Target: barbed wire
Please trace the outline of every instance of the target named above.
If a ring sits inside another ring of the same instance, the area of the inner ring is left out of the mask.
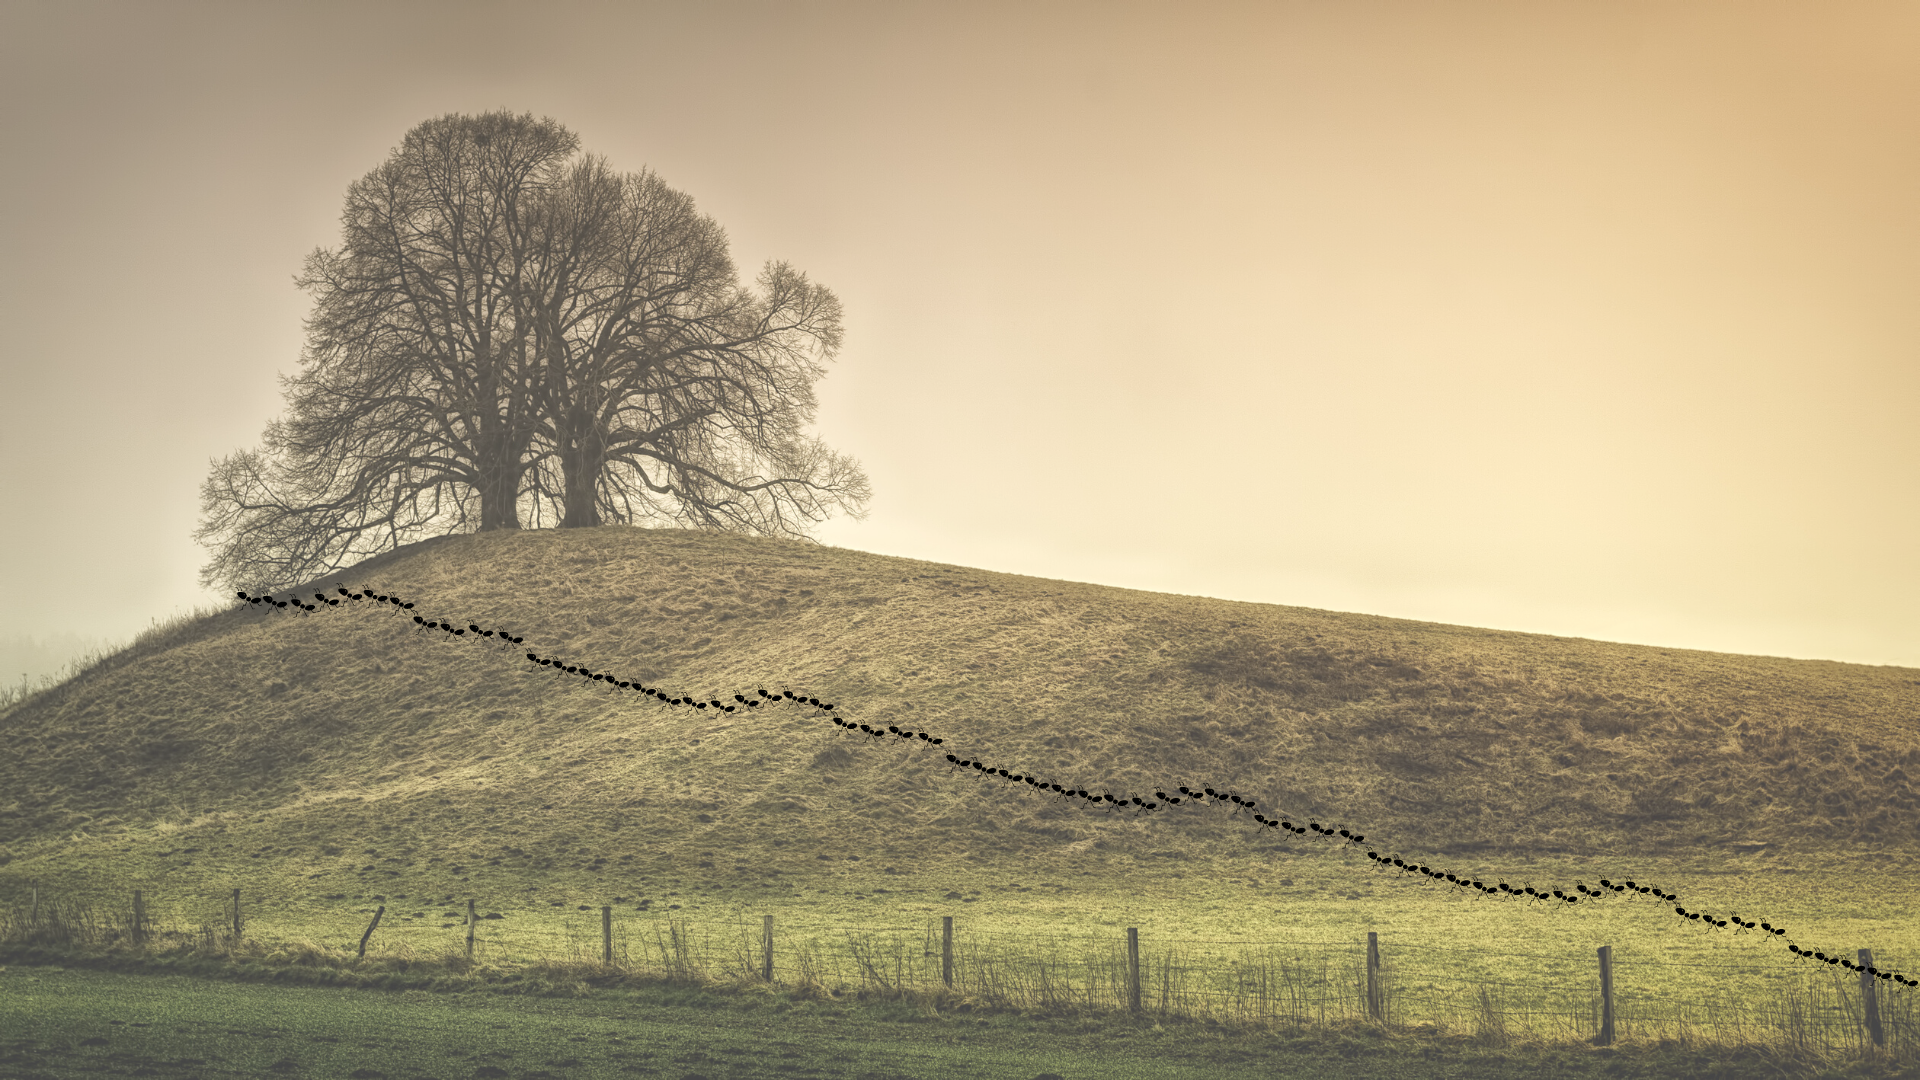
[[[1254,952],[1310,947],[1347,954],[1364,950],[1365,939],[1321,940],[1174,937],[1156,933],[1141,939],[1143,950],[1177,950],[1188,945],[1224,945]],[[616,924],[624,933],[679,925],[685,933],[697,927],[703,935],[759,935],[765,926],[750,915],[723,922],[695,921],[689,916],[631,912],[617,915]],[[1109,949],[1123,948],[1124,939],[1112,934],[1049,930],[978,929],[956,925],[955,942],[1006,939],[1091,942]],[[780,924],[784,935],[859,935],[888,934],[924,938],[933,929],[932,919],[918,925],[821,923],[783,918]],[[546,929],[517,920],[479,918],[476,923],[498,922],[509,934],[539,937],[575,937],[600,924],[597,911],[560,913],[561,929]],[[1615,950],[1612,957],[1616,967],[1672,967],[1791,977],[1779,968],[1747,964],[1648,960]],[[460,921],[437,927],[398,918],[380,924],[390,933],[434,934],[451,930],[459,938],[467,926],[464,915],[440,915]],[[1485,949],[1390,941],[1380,947],[1391,954],[1434,952],[1485,957]],[[210,910],[156,910],[148,900],[148,920],[204,918]],[[1569,966],[1580,963],[1565,955],[1501,952],[1500,959],[1525,958]],[[373,909],[359,908],[335,917],[342,923],[353,922],[344,915],[370,915]],[[1398,967],[1388,960],[1384,966],[1406,973],[1431,971]],[[261,920],[256,911],[247,921],[257,923]],[[210,898],[204,904],[226,903]]]
[[[1360,1014],[1345,998],[1365,981],[1352,973],[1343,978],[1270,982],[1255,986],[1218,986],[1234,973],[1215,968],[1146,963],[1138,985],[1143,997],[1185,1006],[1195,1002],[1226,1002],[1230,1012],[1270,1017]],[[623,927],[616,951],[621,963],[646,969],[712,970],[716,960],[723,970],[755,970],[759,965],[753,951],[710,942],[712,923],[698,926],[680,918],[646,921],[656,932],[653,941],[634,942],[628,931],[643,924],[636,920]],[[1594,988],[1478,979],[1438,980],[1458,987],[1406,985],[1406,971],[1388,968],[1387,992],[1395,999],[1431,1002],[1429,1013],[1592,1021],[1597,1005],[1566,1009],[1459,1004],[1466,989],[1499,988],[1554,1001],[1594,999]],[[932,987],[937,966],[909,955],[869,958],[819,948],[831,938],[786,945],[782,967],[792,972],[795,952],[805,955],[807,969],[845,984]],[[1090,979],[1085,986],[1055,985],[1044,972],[1078,967],[1072,960],[1036,959],[1024,964],[1004,956],[981,957],[977,947],[955,949],[959,964],[993,964],[985,981],[1016,996],[1055,995],[1071,1000],[1120,1000],[1126,976]],[[1761,1005],[1710,1002],[1624,987],[1616,991],[1615,1020],[1617,1026],[1661,1027],[1691,1022],[1689,1014],[1729,1015],[1738,1026],[1779,1027],[1766,1018],[1778,1011]],[[1829,1005],[1823,995],[1801,1005],[1801,1015],[1817,1022],[1856,1022],[1857,1010],[1844,1000]],[[531,953],[515,941],[475,937],[475,952],[494,958],[557,959],[549,953]],[[465,927],[383,925],[392,937],[428,937],[453,928],[446,945],[456,946]],[[568,951],[577,959],[591,957],[606,946],[581,948],[592,936],[575,931],[537,931],[541,937],[569,937],[576,946]],[[1323,987],[1312,1004],[1293,988]],[[1670,1006],[1665,1012],[1641,1012],[1650,1002]],[[148,922],[167,922],[169,912],[153,912]],[[1034,975],[1021,967],[1041,966],[1038,990]],[[955,981],[963,988],[983,981],[961,977]],[[1335,991],[1331,1011],[1325,989]],[[657,948],[660,964],[647,962]]]

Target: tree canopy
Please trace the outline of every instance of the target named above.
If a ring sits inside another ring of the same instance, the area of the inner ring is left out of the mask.
[[[201,577],[206,585],[265,590],[286,587],[429,535],[526,527],[658,523],[801,538],[836,507],[860,519],[872,491],[859,465],[804,432],[817,410],[812,386],[842,344],[842,310],[833,293],[783,262],[768,262],[751,288],[741,285],[721,227],[651,171],[620,173],[580,150],[578,137],[552,120],[493,113],[443,116],[414,127],[388,160],[349,187],[339,247],[313,251],[296,283],[314,297],[299,374],[282,380],[289,414],[267,424],[262,447],[215,461],[202,490],[203,520],[195,537],[214,552]]]

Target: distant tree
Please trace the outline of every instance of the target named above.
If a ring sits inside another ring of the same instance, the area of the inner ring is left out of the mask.
[[[297,283],[315,296],[301,375],[285,381],[290,417],[269,423],[263,448],[216,461],[202,491],[204,519],[197,537],[215,552],[202,581],[229,587],[275,589],[428,535],[517,528],[551,518],[560,528],[648,520],[797,537],[835,505],[860,518],[871,488],[857,465],[801,432],[814,415],[812,384],[841,343],[840,308],[832,293],[781,262],[768,264],[755,291],[740,287],[721,228],[651,173],[615,174],[601,158],[578,154],[578,138],[552,121],[497,113],[439,118],[415,127],[388,161],[349,188],[340,249],[314,251]]]

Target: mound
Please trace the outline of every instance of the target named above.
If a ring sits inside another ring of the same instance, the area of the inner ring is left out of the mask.
[[[667,865],[776,882],[851,863],[876,873],[939,864],[1179,859],[1203,864],[1247,851],[1301,849],[1218,808],[1115,813],[956,772],[933,750],[851,740],[805,708],[697,715],[527,663],[526,650],[704,699],[787,689],[834,703],[846,720],[937,733],[948,750],[1048,780],[1128,797],[1187,784],[1241,792],[1272,814],[1351,828],[1405,852],[1721,855],[1913,849],[1920,834],[1920,671],[1659,649],[1049,581],[784,541],[671,530],[607,528],[451,536],[401,550],[302,589],[367,586],[410,599],[427,618],[511,629],[525,647],[457,639],[370,604],[291,614],[241,604],[125,653],[0,715],[0,878],[103,882],[238,873],[296,890],[536,872],[551,880]]]

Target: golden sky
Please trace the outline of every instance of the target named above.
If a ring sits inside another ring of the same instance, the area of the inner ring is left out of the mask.
[[[846,307],[847,345],[819,388],[818,434],[865,465],[877,491],[867,522],[833,521],[817,534],[831,544],[997,570],[1155,590],[1675,647],[1920,666],[1920,6],[1909,3],[1372,3],[184,4],[0,4],[0,106],[8,167],[0,173],[0,437],[6,630],[119,638],[199,602],[198,489],[211,459],[252,445],[282,405],[276,375],[296,371],[308,300],[290,284],[308,250],[336,244],[344,191],[425,118],[503,108],[553,117],[622,169],[653,168],[727,228],[743,272],[780,257],[836,290]]]

